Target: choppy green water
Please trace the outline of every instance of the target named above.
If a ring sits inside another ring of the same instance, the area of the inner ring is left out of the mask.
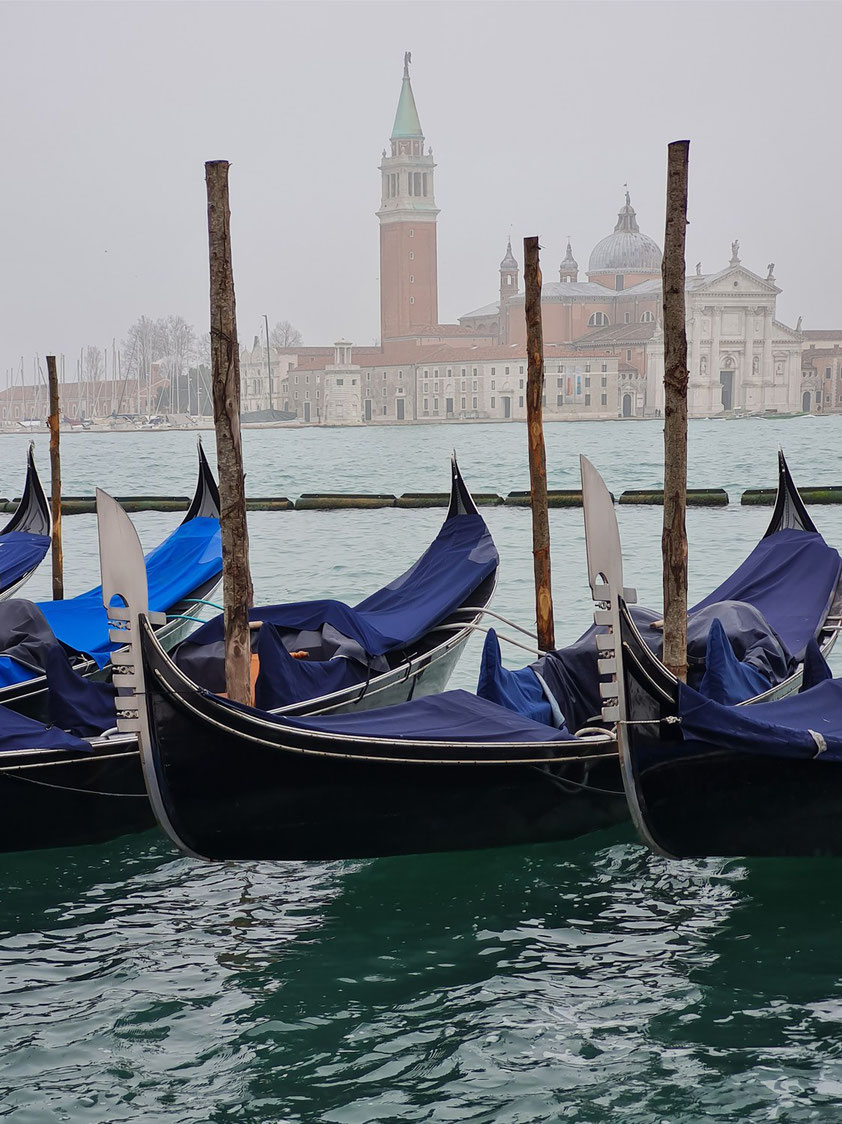
[[[829,862],[670,862],[650,856],[622,830],[562,845],[351,863],[203,866],[179,856],[154,832],[96,847],[0,857],[0,1116],[24,1124],[58,1121],[443,1122],[634,1121],[834,1121],[842,1108],[842,900],[839,865]],[[447,487],[446,452],[456,443],[465,477],[477,490],[526,487],[524,427],[514,425],[246,433],[248,483],[255,494],[312,490],[418,490]],[[250,521],[256,590],[263,599],[325,594],[356,599],[405,568],[435,531],[442,512],[259,513]],[[782,422],[696,423],[691,427],[691,486],[721,485],[733,492],[774,482],[776,445],[782,442],[802,483],[842,483],[842,418]],[[103,484],[115,492],[187,492],[195,475],[190,434],[76,435],[64,441],[65,492]],[[579,449],[591,456],[614,490],[657,484],[661,434],[656,424],[555,425],[547,431],[550,485],[573,486]],[[690,513],[692,592],[700,597],[743,558],[764,528],[769,511],[730,508]],[[554,588],[559,641],[576,635],[588,622],[580,512],[552,512]],[[528,512],[496,508],[486,512],[503,557],[496,609],[529,623],[531,564]],[[658,601],[660,510],[623,508],[619,512],[629,580],[649,604]],[[95,521],[80,515],[64,525],[70,591],[94,583]],[[10,494],[19,486],[25,440],[0,440],[0,471]],[[178,518],[145,513],[136,520],[146,545],[155,543]],[[842,509],[820,508],[813,513],[830,541],[842,544]],[[473,642],[454,676],[454,685],[473,685],[479,644]],[[30,596],[48,594],[47,573],[30,583]]]

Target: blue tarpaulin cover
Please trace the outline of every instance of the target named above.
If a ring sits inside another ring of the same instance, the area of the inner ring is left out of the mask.
[[[554,725],[552,709],[540,681],[531,668],[509,670],[502,665],[500,646],[495,630],[491,627],[487,634],[482,653],[477,692],[478,696],[508,708],[533,720],[548,725]]]
[[[287,728],[337,734],[346,734],[358,738],[387,738],[409,742],[424,741],[470,743],[573,741],[566,732],[533,721],[508,709],[460,689],[429,696],[385,708],[314,718],[287,718],[259,712],[261,716]],[[228,700],[222,700],[225,705],[240,710],[250,710]]]
[[[156,548],[146,555],[149,610],[166,612],[198,587],[221,573],[221,546],[219,522],[216,518],[198,517],[180,525]],[[58,640],[73,650],[87,654],[101,667],[107,662],[110,654],[117,646],[109,641],[108,621],[102,602],[101,585],[69,600],[40,602],[39,606]]]
[[[115,727],[117,718],[115,702],[116,688],[110,683],[96,681],[82,676],[75,672],[63,648],[57,644],[52,644],[46,653],[45,666],[48,688],[48,709],[51,723],[79,737],[94,736]]]
[[[759,610],[796,660],[802,660],[809,640],[815,637],[834,595],[842,566],[840,555],[815,532],[785,529],[761,540],[739,568],[720,586],[691,610],[691,615],[714,603],[728,600],[747,602]]]
[[[353,608],[341,602],[327,599],[259,607],[250,611],[250,619],[272,624],[281,630],[317,633],[326,626],[359,645],[361,658],[380,656],[391,650],[414,642],[461,604],[498,566],[498,554],[484,520],[475,515],[461,515],[445,521],[437,537],[421,558],[404,574]],[[221,614],[197,630],[189,639],[189,647],[215,644],[222,640],[223,620]]]
[[[296,660],[288,652],[278,631],[274,625],[265,622],[259,631],[256,650],[259,660],[259,672],[255,685],[255,703],[258,708],[266,710],[278,709],[299,700],[319,697],[360,682],[360,665],[343,657],[326,661]]]
[[[50,537],[21,531],[13,531],[0,536],[0,589],[7,589],[40,563],[50,546]]]
[[[791,695],[781,700],[749,706],[727,706],[707,699],[687,685],[679,684],[679,712],[684,743],[691,749],[696,744],[777,757],[816,758],[820,761],[842,761],[842,680],[825,680],[809,690]]]
[[[818,533],[784,529],[762,540],[743,563],[725,582],[690,610],[688,629],[689,681],[699,690],[726,691],[729,701],[742,701],[785,679],[804,656],[824,620],[838,584],[842,558]],[[501,692],[499,673],[493,668],[495,653],[487,640],[478,692],[507,705],[517,700],[513,682],[531,698],[533,683],[543,679],[571,729],[578,729],[599,714],[601,703],[594,636],[597,630],[594,626],[573,644],[550,654],[528,667],[506,673],[507,691]],[[661,653],[662,633],[650,626],[662,615],[637,605],[630,610],[644,640],[657,656]],[[704,684],[709,633],[713,622],[719,621],[729,652],[720,643],[713,653],[716,666]],[[726,659],[731,671],[724,674]]]
[[[715,617],[710,626],[707,640],[705,670],[699,689],[701,694],[717,702],[733,705],[761,694],[768,690],[774,683],[754,667],[738,658],[720,620]]]
[[[260,607],[250,610],[250,619],[271,623],[280,629],[317,631],[327,624],[358,643],[370,657],[413,643],[460,605],[498,566],[498,554],[484,520],[478,515],[460,515],[446,520],[435,540],[417,562],[401,576],[354,607],[335,600],[318,600]],[[223,635],[223,619],[220,614],[190,636],[189,645],[201,645],[219,642]]]
[[[47,726],[0,706],[0,753],[31,750],[35,748],[91,752],[90,744],[55,726]]]

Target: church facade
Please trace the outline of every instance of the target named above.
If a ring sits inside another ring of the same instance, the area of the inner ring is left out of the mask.
[[[342,365],[334,348],[298,348],[279,355],[276,404],[309,422],[340,424],[457,419],[513,420],[524,417],[525,319],[519,265],[509,241],[498,271],[497,298],[449,323],[439,323],[435,159],[423,133],[411,83],[407,53],[392,134],[380,162],[381,194],[379,210],[381,340],[376,348],[353,348],[353,372],[338,373],[337,366],[351,366],[351,344],[342,340]],[[557,281],[546,282],[541,290],[546,382],[545,404],[548,417],[653,417],[663,413],[662,252],[656,240],[642,232],[628,191],[613,230],[592,249],[583,281],[568,238]],[[727,266],[704,274],[700,262],[686,281],[689,386],[688,409],[691,416],[799,412],[803,406],[801,333],[777,321],[774,266],[769,264],[765,277],[743,266],[736,241]],[[256,353],[245,361],[252,372],[262,362]],[[345,374],[358,390],[349,395]]]

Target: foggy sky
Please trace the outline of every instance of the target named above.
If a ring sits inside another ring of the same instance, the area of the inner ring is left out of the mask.
[[[497,298],[498,268],[509,232],[520,261],[523,235],[541,235],[544,280],[556,280],[568,233],[583,277],[591,247],[613,228],[627,182],[642,230],[663,244],[666,143],[691,138],[688,270],[700,259],[705,273],[726,267],[735,237],[745,266],[763,275],[772,260],[779,287],[778,319],[807,328],[840,326],[840,70],[834,59],[842,28],[840,5],[817,3],[309,3],[0,3],[2,262],[0,273],[0,385],[22,355],[65,353],[72,372],[81,346],[117,344],[136,317],[181,314],[201,332],[208,330],[205,159],[231,160],[233,246],[240,340],[249,344],[263,321],[289,319],[311,345],[341,338],[370,345],[379,334],[378,253],[379,159],[389,137],[400,88],[404,50],[412,50],[412,80],[422,126],[437,160],[440,319],[444,322]]]

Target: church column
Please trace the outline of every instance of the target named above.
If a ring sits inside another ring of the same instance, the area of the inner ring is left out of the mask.
[[[761,386],[758,405],[761,409],[764,407],[766,395],[765,388],[774,382],[774,367],[772,355],[772,334],[773,330],[772,315],[772,309],[767,305],[763,311],[763,328],[764,332],[763,345],[763,358],[761,366]]]
[[[710,370],[709,407],[710,413],[722,413],[722,407],[720,387],[720,346],[721,324],[721,310],[718,306],[711,309],[711,350],[709,372]]]
[[[743,381],[744,385],[753,386],[757,384],[753,367],[754,353],[754,311],[753,307],[746,307],[745,312],[745,328],[744,332],[745,344]],[[747,395],[744,391],[740,405],[748,407]]]

